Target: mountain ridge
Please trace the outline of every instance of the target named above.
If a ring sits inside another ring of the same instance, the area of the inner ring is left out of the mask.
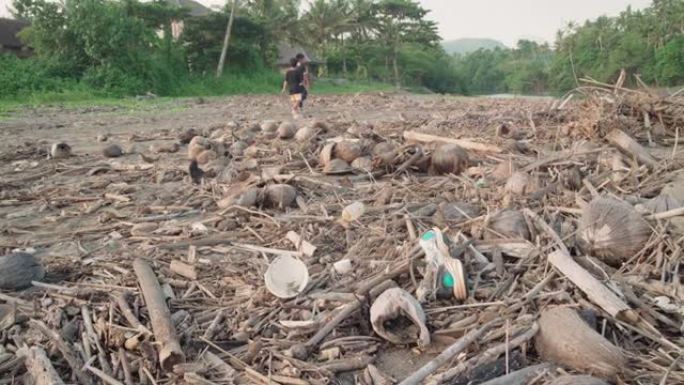
[[[457,39],[447,40],[442,42],[442,46],[448,54],[452,54],[456,53],[461,54],[465,54],[476,51],[481,48],[492,50],[496,48],[505,48],[505,45],[501,42],[497,40],[489,38],[461,38]]]

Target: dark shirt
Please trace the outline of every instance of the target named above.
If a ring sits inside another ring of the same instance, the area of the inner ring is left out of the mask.
[[[304,79],[304,69],[303,65],[298,67],[288,69],[285,75],[285,80],[287,84],[287,88],[290,94],[296,94],[301,93],[303,88],[302,84]]]

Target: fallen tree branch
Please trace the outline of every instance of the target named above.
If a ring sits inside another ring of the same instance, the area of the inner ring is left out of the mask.
[[[405,131],[403,136],[406,141],[413,142],[419,142],[428,143],[432,142],[454,144],[458,145],[464,149],[476,151],[498,153],[502,152],[502,149],[497,146],[480,143],[468,140],[448,138],[432,135],[420,133],[413,131]]]
[[[170,312],[165,301],[165,297],[157,278],[148,263],[138,257],[133,263],[133,267],[138,279],[147,308],[155,339],[160,344],[159,353],[160,366],[167,371],[171,371],[174,365],[185,362],[185,356],[182,350],[172,321],[170,317]]]

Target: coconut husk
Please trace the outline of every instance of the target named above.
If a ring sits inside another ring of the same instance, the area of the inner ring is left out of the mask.
[[[113,145],[106,146],[102,151],[103,156],[109,158],[114,158],[121,157],[123,154],[123,150],[120,146],[116,144],[111,144]]]
[[[244,155],[245,151],[249,146],[246,142],[240,140],[235,142],[230,146],[228,150],[232,157],[239,157]]]
[[[272,133],[276,131],[278,127],[278,125],[276,121],[272,120],[264,120],[260,125],[261,131],[265,133]]]
[[[204,151],[211,149],[211,143],[209,139],[201,136],[196,136],[189,142],[188,149],[188,159],[192,160],[197,158],[198,155]]]
[[[215,151],[211,150],[205,150],[200,153],[196,158],[197,163],[201,165],[207,164],[212,161],[217,159],[219,157],[218,156]]]
[[[383,292],[373,303],[370,310],[370,320],[374,331],[383,338],[395,344],[405,344],[417,342],[419,346],[426,346],[430,344],[430,334],[426,326],[426,317],[421,305],[411,294],[400,288],[390,288]],[[397,321],[397,327],[393,328],[386,327],[387,323],[392,320]],[[407,326],[401,322],[400,318],[410,321],[411,325]]]
[[[22,252],[18,252],[0,257],[0,289],[5,290],[17,290],[24,289],[31,286],[31,281],[39,281],[43,279],[45,275],[45,271],[39,261],[33,255]]]
[[[505,192],[515,195],[523,195],[528,194],[533,192],[537,190],[536,184],[532,177],[526,173],[522,172],[514,172],[508,180],[504,188]]]
[[[322,120],[315,119],[311,124],[311,127],[317,129],[322,130],[320,131],[326,132],[329,128],[329,127],[328,123]]]
[[[466,169],[469,161],[468,154],[463,148],[455,144],[443,144],[438,146],[432,155],[431,160],[431,171],[435,174],[439,175],[444,174],[459,174]]]
[[[148,235],[153,232],[153,231],[158,229],[159,225],[156,223],[152,222],[150,223],[139,223],[132,226],[130,230],[130,234],[133,236],[144,236]]]
[[[328,164],[324,166],[323,171],[326,174],[341,174],[348,173],[353,169],[348,163],[341,159],[332,159]]]
[[[501,236],[505,238],[514,238],[531,240],[531,234],[527,222],[523,213],[519,211],[510,209],[505,209],[492,216],[489,221],[488,228],[494,231],[496,234],[489,231],[485,232],[485,239],[493,239],[498,238]]]
[[[277,138],[285,140],[293,138],[296,132],[297,132],[297,128],[295,124],[291,122],[282,122],[279,126],[277,130]]]
[[[454,225],[475,217],[479,216],[481,212],[481,208],[477,205],[465,202],[443,202],[439,204],[438,209],[433,216],[440,226],[449,225]]]
[[[678,177],[672,181],[666,184],[662,187],[661,194],[667,196],[675,200],[675,201],[684,203],[684,178]]]
[[[362,155],[362,147],[360,143],[348,141],[341,141],[335,145],[333,150],[333,154],[335,158],[341,159],[348,163],[354,162],[353,161]]]
[[[502,181],[507,180],[515,173],[517,169],[517,165],[510,161],[503,161],[496,166],[492,171],[491,175],[494,180]]]
[[[380,165],[388,165],[392,163],[395,157],[395,147],[392,143],[388,142],[380,142],[373,147],[372,152],[373,157],[379,161]]]
[[[180,146],[177,142],[174,142],[170,143],[152,144],[150,147],[150,151],[154,153],[174,153],[179,151],[180,147]]]
[[[189,144],[194,137],[198,135],[197,131],[193,128],[191,128],[184,131],[178,135],[178,138],[181,144]]]
[[[333,154],[336,143],[327,143],[322,149],[319,155],[319,160],[320,164],[324,167],[327,167],[331,162],[333,158]]]
[[[50,153],[51,158],[56,159],[62,159],[70,157],[72,154],[72,149],[67,143],[61,142],[60,143],[56,143],[51,146]]]
[[[295,137],[296,141],[301,142],[299,143],[307,142],[314,138],[317,135],[318,129],[315,128],[310,126],[305,126],[300,129],[296,132]]]
[[[260,190],[256,187],[240,186],[236,186],[236,188],[231,189],[226,196],[217,202],[217,206],[222,209],[224,209],[232,206],[251,207],[256,205]]]
[[[610,265],[617,265],[632,257],[642,249],[648,241],[652,233],[651,227],[631,205],[615,199],[606,197],[596,197],[583,210],[579,223],[577,240],[580,247],[584,252],[599,258]]]
[[[267,207],[281,208],[291,207],[295,202],[297,194],[295,187],[285,184],[274,184],[266,186],[263,190],[263,202]]]
[[[660,194],[654,198],[647,200],[644,202],[635,206],[636,210],[642,213],[647,213],[651,214],[660,213],[676,209],[682,207],[681,203],[669,195]]]
[[[564,375],[557,378],[551,381],[546,383],[546,385],[609,385],[608,383],[600,379],[591,376],[585,375]]]
[[[553,363],[582,372],[587,372],[605,379],[613,380],[625,369],[627,361],[621,350],[612,344],[605,338],[588,326],[575,310],[565,307],[555,307],[543,311],[538,322],[540,328],[535,338],[535,347],[541,358],[545,361]]]
[[[352,162],[351,166],[353,169],[362,171],[367,172],[372,171],[373,165],[372,159],[370,157],[364,156],[365,157],[360,157],[356,159]]]

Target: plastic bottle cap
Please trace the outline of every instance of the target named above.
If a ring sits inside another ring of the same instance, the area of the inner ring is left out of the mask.
[[[445,287],[450,287],[448,288],[454,287],[455,283],[455,281],[453,277],[450,273],[446,272],[445,273],[442,279],[442,282]]]
[[[434,238],[435,238],[435,232],[433,231],[429,231],[425,233],[424,233],[422,237],[421,238],[426,241],[431,240]]]

